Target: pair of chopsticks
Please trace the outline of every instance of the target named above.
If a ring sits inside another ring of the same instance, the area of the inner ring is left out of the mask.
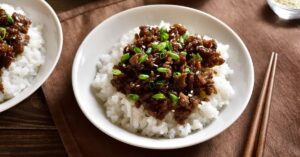
[[[253,157],[251,156],[262,157],[263,155],[265,142],[268,123],[269,114],[270,110],[270,105],[272,93],[274,78],[276,69],[277,59],[278,54],[273,52],[269,63],[262,90],[259,99],[254,116],[249,134],[244,152],[243,157]],[[255,156],[253,152],[255,146],[255,143],[257,143],[256,151]]]

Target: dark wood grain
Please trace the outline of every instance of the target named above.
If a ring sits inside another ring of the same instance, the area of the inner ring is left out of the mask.
[[[7,111],[0,113],[0,157],[12,156],[33,157],[63,157],[67,156],[63,145],[58,133],[57,129],[54,124],[45,101],[44,96],[42,90],[39,90],[27,99],[16,106]],[[66,0],[62,1],[58,0],[48,0],[51,6],[58,12],[65,11],[86,3],[93,0]]]
[[[0,155],[1,157],[6,156],[32,156],[30,157],[37,156],[54,156],[61,157],[66,156],[66,155],[65,151],[58,134],[57,130],[48,130],[26,129],[8,129],[3,130],[1,129],[0,137],[1,141],[0,146]]]
[[[96,0],[46,0],[54,9],[57,13],[72,9],[79,6],[95,1],[98,1]]]
[[[0,114],[0,157],[7,156],[67,156],[63,146],[56,128],[51,117],[44,99],[42,91],[40,89],[31,96],[15,107],[11,109]]]
[[[20,129],[27,130],[25,129],[47,130],[54,130],[56,129],[51,118],[47,107],[44,100],[42,91],[38,89],[38,91],[18,105],[18,106],[1,114],[0,125],[0,129],[4,129],[8,130],[10,129],[15,130]]]

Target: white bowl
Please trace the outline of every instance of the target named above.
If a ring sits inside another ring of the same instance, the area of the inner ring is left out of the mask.
[[[28,0],[24,1],[18,0],[0,0],[0,3],[5,3],[11,5],[15,7],[21,7],[21,9],[25,11],[26,15],[30,18],[33,24],[40,24],[44,26],[42,34],[45,40],[44,46],[46,49],[46,60],[40,69],[38,74],[35,79],[33,84],[29,87],[28,87],[20,93],[17,96],[2,103],[0,103],[0,112],[4,111],[16,105],[29,96],[39,88],[45,81],[49,76],[54,69],[60,56],[61,51],[63,42],[63,35],[61,25],[57,16],[53,9],[43,0]]]
[[[300,19],[300,9],[296,9],[290,8],[286,6],[274,1],[275,0],[267,0],[267,2],[270,7],[279,17],[283,19],[288,20]]]
[[[85,39],[78,50],[73,64],[72,79],[73,88],[78,104],[85,115],[95,126],[108,135],[123,142],[136,146],[154,149],[171,149],[189,146],[205,141],[215,136],[223,131],[233,123],[241,114],[244,110],[251,96],[254,80],[254,74],[252,62],[248,50],[242,41],[235,32],[222,22],[214,17],[201,11],[185,7],[170,5],[151,5],[131,9],[124,11],[113,16],[104,21],[93,30]],[[158,139],[146,137],[131,133],[120,127],[112,123],[105,115],[104,108],[100,101],[98,102],[91,90],[91,85],[96,73],[96,64],[99,60],[99,56],[104,53],[108,53],[114,43],[119,42],[120,37],[125,33],[132,29],[141,25],[150,24],[150,25],[159,24],[161,20],[172,23],[180,23],[186,26],[191,33],[195,33],[204,34],[216,39],[225,44],[231,45],[229,51],[230,57],[227,64],[236,72],[229,79],[236,93],[235,97],[231,100],[230,104],[220,113],[219,118],[215,120],[204,129],[183,138],[167,139]]]

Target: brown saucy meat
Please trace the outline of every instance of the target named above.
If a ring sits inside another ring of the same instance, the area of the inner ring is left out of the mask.
[[[225,63],[217,51],[217,44],[215,40],[207,40],[200,37],[187,34],[187,29],[183,26],[179,24],[175,24],[168,29],[156,27],[140,26],[140,32],[135,35],[134,42],[126,46],[123,51],[123,55],[120,62],[114,66],[112,84],[117,90],[127,95],[127,97],[135,102],[136,107],[143,106],[149,115],[161,120],[165,117],[168,112],[174,112],[174,118],[180,124],[184,124],[185,121],[201,101],[208,101],[208,96],[217,92],[214,86],[213,75],[214,71],[210,68]]]
[[[4,10],[0,8],[0,70],[3,68],[8,68],[15,58],[24,51],[24,47],[28,44],[30,38],[29,35],[27,35],[30,24],[31,26],[31,21],[26,17],[22,15],[17,13],[13,13],[12,16],[8,15],[5,10]],[[1,81],[0,84],[0,91],[3,91],[3,87]],[[0,75],[1,77],[1,73],[0,71]]]

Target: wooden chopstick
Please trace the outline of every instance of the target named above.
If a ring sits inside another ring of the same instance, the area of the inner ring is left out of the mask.
[[[245,149],[243,155],[243,157],[252,157],[252,155],[258,130],[260,125],[260,121],[262,116],[264,103],[268,86],[270,77],[271,69],[273,69],[272,67],[274,59],[275,53],[273,52],[270,59],[267,71],[261,93],[259,99],[253,119],[251,126],[249,135],[247,141]],[[277,56],[277,54],[275,55]],[[277,57],[275,58],[277,59]],[[268,95],[270,95],[269,93]],[[263,140],[262,142],[264,142]],[[272,76],[273,78],[273,75]],[[269,92],[270,94],[270,91]]]
[[[277,62],[277,58],[278,54],[276,53],[275,53],[275,58],[273,64],[271,75],[270,82],[268,89],[268,95],[267,93],[266,103],[264,109],[264,113],[262,118],[262,122],[259,135],[258,144],[256,152],[256,157],[262,157],[263,155],[263,154],[265,143],[267,129],[269,116],[270,108],[273,86],[275,74]]]

